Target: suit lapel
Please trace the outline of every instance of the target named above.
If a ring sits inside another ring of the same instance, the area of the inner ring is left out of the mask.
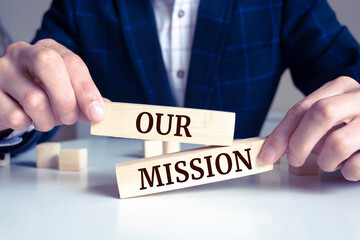
[[[200,4],[197,18],[195,34],[193,43],[192,52],[186,91],[185,104],[186,107],[203,108],[208,108],[214,88],[215,81],[215,77],[222,54],[224,44],[229,26],[233,3],[233,0],[202,0]]]
[[[162,55],[157,33],[155,18],[150,0],[116,0],[126,43],[135,69],[140,82],[147,99],[148,103],[164,105],[175,105],[175,101],[171,91],[165,67],[163,62]]]

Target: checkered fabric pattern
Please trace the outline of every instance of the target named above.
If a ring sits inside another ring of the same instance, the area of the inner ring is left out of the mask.
[[[162,52],[162,54],[170,85],[177,104],[179,106],[183,106],[184,102],[186,86],[186,81],[188,72],[191,53],[191,49],[196,23],[197,12],[200,0],[152,0],[152,6],[154,11],[156,22],[158,35]]]
[[[285,68],[290,68],[295,84],[307,95],[325,83],[341,75],[346,75],[359,80],[360,68],[359,45],[345,27],[341,26],[325,0],[202,0],[199,6],[186,89],[185,107],[215,109],[237,112],[235,137],[240,138],[258,135],[274,95],[280,77]],[[44,38],[52,38],[71,49],[82,57],[90,69],[93,78],[103,96],[115,101],[171,105],[176,105],[171,89],[161,52],[154,14],[150,0],[55,0],[44,18],[44,22],[34,41]]]

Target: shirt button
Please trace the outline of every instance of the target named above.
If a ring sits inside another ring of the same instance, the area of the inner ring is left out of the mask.
[[[183,70],[179,70],[178,72],[177,70],[177,76],[178,78],[182,78],[186,75],[185,74]]]
[[[185,12],[183,10],[179,10],[178,13],[178,17],[180,18],[184,16]]]

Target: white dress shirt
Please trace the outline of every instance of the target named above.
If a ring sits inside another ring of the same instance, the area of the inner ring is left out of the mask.
[[[184,106],[185,94],[187,80],[189,69],[189,65],[197,15],[200,0],[152,0],[152,3],[154,11],[159,39],[163,58],[169,81],[172,91],[178,106]]]

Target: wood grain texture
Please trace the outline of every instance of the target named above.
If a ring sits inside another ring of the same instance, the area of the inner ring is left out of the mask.
[[[150,158],[146,158],[116,164],[116,173],[119,192],[121,198],[126,198],[156,193],[210,183],[241,177],[268,171],[273,169],[273,165],[265,165],[258,159],[258,155],[264,142],[264,138],[250,138],[252,139],[235,140],[232,146],[224,147],[219,147],[209,146],[187,151],[179,152]]]
[[[162,155],[163,153],[163,142],[161,141],[155,141],[147,140],[143,142],[143,148],[144,158],[145,158]]]
[[[181,144],[178,142],[170,142],[164,141],[163,144],[163,154],[168,154],[178,152],[180,152],[181,148]]]
[[[61,148],[61,144],[56,142],[52,143],[46,143],[38,144],[36,147],[36,164],[37,168],[51,168],[56,169],[58,168],[59,156]]]
[[[189,143],[219,145],[224,146],[232,144],[234,134],[235,122],[235,113],[186,108],[170,107],[150,105],[122,103],[105,103],[106,116],[103,121],[96,123],[92,123],[91,128],[91,134],[96,135],[130,138],[149,140],[157,140]],[[149,126],[152,118],[152,129]],[[157,130],[160,129],[161,134]],[[136,125],[139,121],[139,126]]]
[[[0,159],[0,167],[5,167],[9,165],[10,165],[10,161],[11,157],[10,153],[6,153],[5,155],[4,153],[4,158],[2,159]]]
[[[59,161],[59,169],[65,171],[79,171],[84,169],[87,168],[88,156],[86,147],[81,149],[67,149],[63,150],[60,152]]]

